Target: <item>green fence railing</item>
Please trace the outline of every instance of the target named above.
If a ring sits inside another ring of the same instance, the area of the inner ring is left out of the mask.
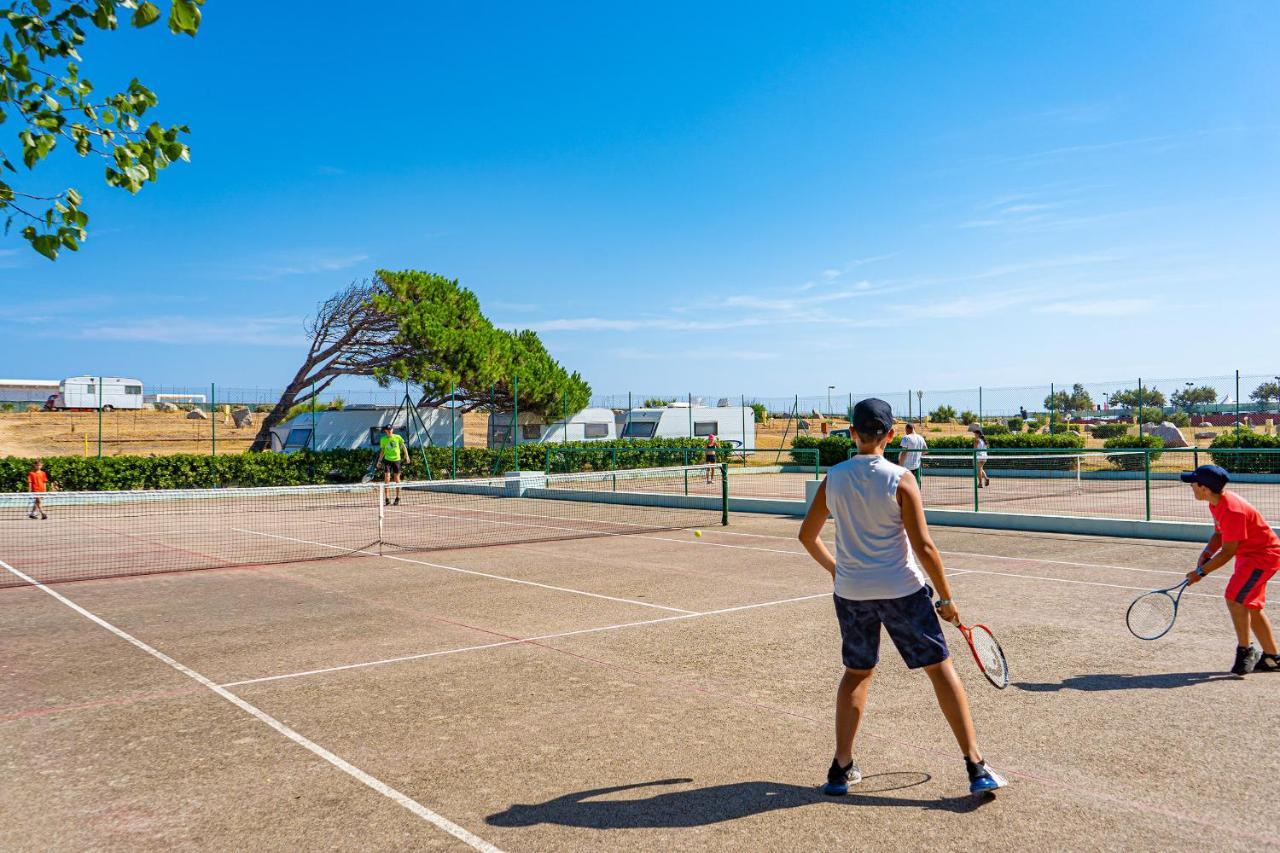
[[[700,447],[644,447],[606,446],[598,448],[584,447],[565,447],[548,444],[545,450],[544,472],[549,473],[565,473],[579,471],[623,470],[633,468],[680,466],[703,464],[707,459],[707,449]],[[716,449],[716,462],[746,466],[750,455],[756,453],[772,453],[775,449],[738,448],[725,446]],[[815,480],[821,477],[820,458],[818,449],[788,449],[796,460],[794,467],[810,472]]]

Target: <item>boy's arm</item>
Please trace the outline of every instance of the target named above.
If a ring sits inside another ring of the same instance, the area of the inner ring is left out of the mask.
[[[817,491],[801,526],[798,537],[802,545],[812,558],[835,579],[835,559],[820,536],[829,514],[825,496],[826,481],[824,480]]]
[[[1187,579],[1190,584],[1195,584],[1204,576],[1209,574],[1225,565],[1233,559],[1240,544],[1239,541],[1221,542],[1221,547],[1213,557],[1205,562],[1200,563],[1197,569],[1187,573]],[[1220,536],[1216,532],[1211,544],[1216,540],[1220,541]]]
[[[952,595],[939,550],[930,535],[919,490],[913,475],[907,473],[901,478],[897,491],[897,496],[905,529],[913,551],[919,559],[941,601],[951,602]],[[939,608],[939,614],[942,619],[953,622],[959,620],[958,611],[954,603],[947,603]]]
[[[1197,567],[1203,567],[1216,553],[1222,545],[1222,538],[1220,532],[1215,528],[1214,532],[1206,546],[1199,556],[1197,562]]]

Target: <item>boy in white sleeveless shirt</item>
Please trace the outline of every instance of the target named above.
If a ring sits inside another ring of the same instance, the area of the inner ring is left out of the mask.
[[[972,793],[990,792],[1007,784],[981,757],[964,688],[954,671],[938,617],[951,621],[958,617],[939,552],[929,534],[919,490],[912,473],[884,458],[884,449],[894,436],[894,419],[889,404],[873,398],[860,401],[854,408],[852,425],[859,455],[832,467],[816,494],[798,535],[809,554],[833,577],[836,612],[841,630],[844,673],[836,695],[836,752],[823,791],[833,796],[847,793],[849,785],[862,779],[852,756],[853,741],[865,709],[870,681],[878,660],[882,624],[909,668],[923,668],[931,681],[941,709],[963,753]],[[836,523],[836,553],[833,557],[820,535],[830,513]],[[935,609],[926,576],[941,595]]]

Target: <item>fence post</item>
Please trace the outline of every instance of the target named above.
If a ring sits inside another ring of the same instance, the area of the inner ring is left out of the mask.
[[[978,462],[977,458],[978,450],[972,448],[973,460],[972,469],[973,475],[974,512],[980,511],[979,502],[979,491],[980,483],[978,475]]]
[[[98,399],[98,440],[97,455],[100,460],[102,458],[103,440],[103,393],[102,389],[103,381],[103,377],[99,376],[97,381]]]
[[[1235,370],[1235,429],[1237,442],[1239,440],[1240,432],[1240,399],[1239,370]]]
[[[742,433],[741,433],[743,453],[743,464],[746,465],[746,443],[745,439],[746,435],[746,427],[747,419],[746,412],[745,395],[741,395],[740,399],[742,411]]]
[[[210,383],[210,389],[211,411],[211,455],[216,457],[216,432],[217,414],[216,387],[216,383]]]
[[[457,416],[456,393],[456,383],[451,383],[450,401],[451,423],[451,479],[456,479],[457,445]]]
[[[1053,383],[1051,381],[1051,391],[1049,399],[1049,434],[1053,435],[1055,400],[1055,388]]]
[[[567,396],[562,388],[562,443],[567,445],[567,436],[569,417],[568,413]]]
[[[311,475],[311,479],[315,481],[315,458],[316,436],[316,396],[315,385],[313,382],[311,387],[310,408],[311,421],[310,442],[310,457],[309,464]]]
[[[689,428],[689,437],[694,438],[694,426],[692,404],[692,396],[691,392],[687,392]]]
[[[1145,520],[1151,521],[1151,472],[1150,468],[1151,456],[1150,450],[1144,447],[1144,482],[1145,504]]]
[[[518,474],[520,470],[519,447],[520,432],[518,418],[519,405],[518,400],[518,374],[513,375],[513,413],[512,426],[513,446],[515,469]]]

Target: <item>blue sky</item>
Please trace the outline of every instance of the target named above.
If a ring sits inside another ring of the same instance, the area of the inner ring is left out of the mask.
[[[1276,371],[1280,222],[1280,6],[1264,3],[941,3],[686,4],[487,5],[422,3],[368,17],[349,4],[317,2],[302,11],[273,4],[210,4],[196,40],[153,31],[94,34],[83,67],[102,90],[136,75],[160,93],[159,119],[190,124],[193,159],[135,197],[102,186],[99,167],[62,154],[30,177],[32,190],[76,183],[86,194],[93,233],[82,251],[49,264],[14,237],[0,238],[0,374],[38,379],[92,372],[136,376],[153,385],[282,386],[302,356],[301,320],[324,296],[378,268],[422,268],[462,279],[497,323],[538,330],[554,354],[602,393],[677,391],[762,395],[911,387],[929,388]]]

